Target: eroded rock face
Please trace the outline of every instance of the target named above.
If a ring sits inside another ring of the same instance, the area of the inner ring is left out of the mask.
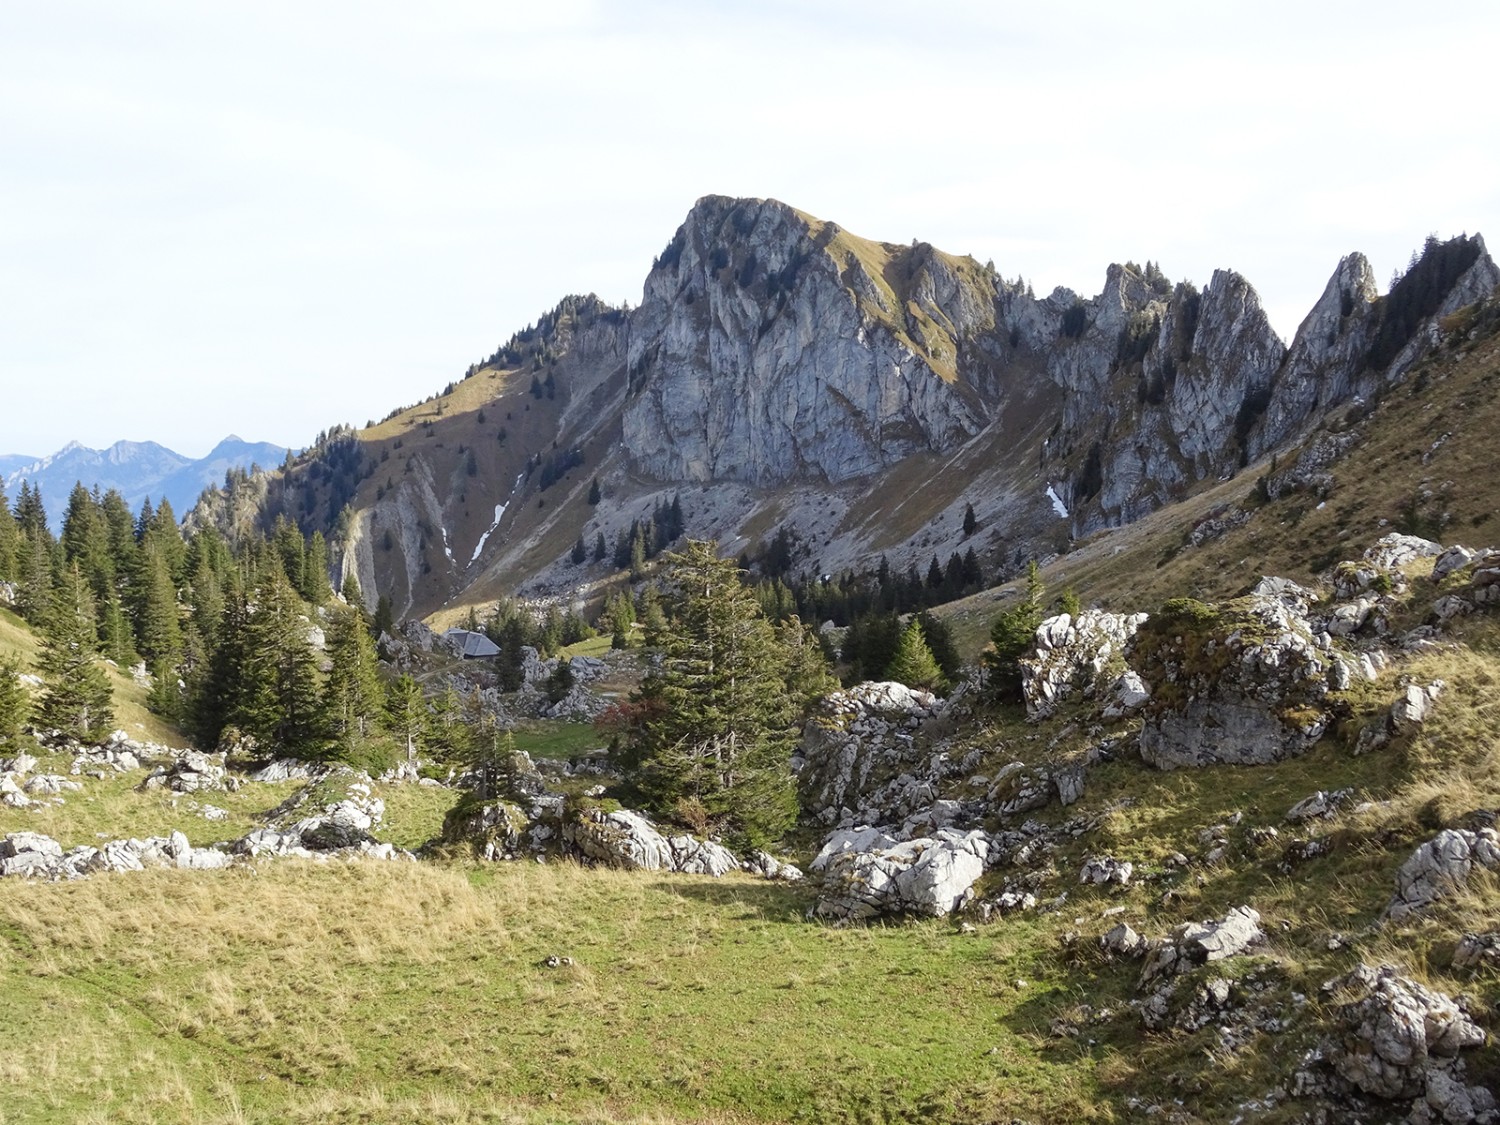
[[[800,477],[838,482],[875,471],[920,450],[951,448],[977,433],[985,420],[972,401],[933,367],[934,355],[887,329],[888,318],[903,322],[907,314],[883,274],[871,274],[857,255],[842,254],[833,225],[817,225],[781,202],[708,197],[698,202],[646,284],[642,304],[633,316],[628,365],[641,379],[624,411],[623,439],[637,464],[653,477],[682,481],[736,480],[769,485]],[[969,318],[968,329],[994,319],[994,286],[977,270],[961,283],[946,257],[933,254],[922,264],[927,305],[943,317]],[[931,343],[953,361],[953,343]]]
[[[1091,609],[1082,611],[1076,618],[1063,614],[1047,619],[1037,630],[1034,653],[1021,661],[1022,686],[1028,717],[1041,718],[1052,714],[1058,702],[1076,691],[1087,697],[1096,696],[1106,685],[1103,681],[1112,662],[1122,654],[1128,641],[1147,618],[1146,614],[1117,614]],[[1136,693],[1136,684],[1121,685],[1119,702],[1127,708]]]
[[[1327,694],[1344,671],[1312,638],[1304,590],[1262,586],[1248,597],[1212,608],[1199,603],[1167,603],[1170,612],[1151,621],[1138,633],[1129,657],[1153,696],[1139,740],[1142,759],[1162,769],[1219,764],[1254,765],[1278,761],[1302,753],[1321,736],[1330,719],[1324,705]]]
[[[983,872],[990,853],[990,840],[983,831],[940,830],[933,836],[899,842],[873,828],[837,831],[828,840],[810,866],[822,879],[814,915],[838,923],[864,921],[878,916],[908,914],[942,917],[967,903],[974,883]]]
[[[937,800],[940,763],[918,749],[915,734],[920,725],[938,712],[939,702],[935,696],[892,682],[872,682],[828,695],[805,729],[798,771],[803,807],[822,824],[847,827],[859,823],[897,823],[928,808]]]

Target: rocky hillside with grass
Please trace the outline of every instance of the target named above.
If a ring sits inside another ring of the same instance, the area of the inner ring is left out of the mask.
[[[618,570],[615,547],[662,505],[680,501],[688,532],[754,555],[782,530],[797,543],[797,566],[813,574],[863,568],[883,552],[898,569],[972,546],[990,574],[1013,573],[1020,559],[1047,556],[1100,529],[1124,526],[1299,440],[1332,410],[1394,384],[1441,335],[1441,320],[1493,291],[1500,275],[1478,236],[1430,244],[1387,295],[1379,294],[1363,256],[1344,258],[1289,346],[1273,332],[1250,281],[1219,270],[1202,289],[1130,262],[1109,267],[1102,292],[1088,299],[1063,288],[1039,298],[1024,281],[919,242],[905,247],[867,240],[775,201],[706,197],[695,206],[647,276],[640,307],[614,310],[593,298],[569,298],[433,398],[357,430],[337,428],[288,467],[229,495],[209,493],[192,519],[227,530],[253,523],[268,531],[279,514],[324,532],[370,599],[387,596],[399,617],[479,604],[515,589],[580,604],[596,599]]]

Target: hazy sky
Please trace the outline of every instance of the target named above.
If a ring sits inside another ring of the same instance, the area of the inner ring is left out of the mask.
[[[1258,288],[1276,326],[1288,338],[1344,253],[1363,249],[1383,283],[1428,233],[1500,232],[1500,104],[1493,82],[1500,4],[1457,2],[1426,15],[1416,3],[904,3],[803,0],[431,4],[10,0],[0,3],[0,453],[48,454],[73,437],[93,446],[149,438],[197,456],[226,434],[301,446],[334,422],[360,423],[435,392],[571,291],[638,303],[646,270],[701,194],[774,196],[873,239],[921,240],[994,263],[1004,275],[1096,294],[1111,260],[1157,260],[1169,277],[1205,283],[1215,267],[1236,268]]]

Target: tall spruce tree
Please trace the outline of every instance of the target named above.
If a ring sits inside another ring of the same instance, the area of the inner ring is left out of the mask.
[[[328,650],[331,666],[324,690],[324,707],[331,734],[346,752],[374,733],[382,718],[385,703],[384,692],[379,676],[374,643],[361,612],[351,608],[342,608],[333,615],[328,626]]]
[[[77,565],[65,569],[54,591],[43,625],[43,637],[36,663],[44,684],[36,715],[39,726],[60,731],[83,742],[98,742],[108,734],[113,724],[112,693],[108,679],[96,658],[97,636],[92,597]]]
[[[315,531],[308,539],[303,564],[302,582],[300,590],[304,599],[314,607],[324,605],[332,596],[329,568],[328,548],[322,531]]]
[[[798,701],[786,684],[787,656],[733,561],[718,559],[713,543],[690,541],[682,552],[667,556],[665,620],[652,634],[659,658],[637,693],[639,721],[626,755],[636,770],[636,780],[657,812],[692,822],[705,814],[711,823],[755,846],[777,839],[791,826],[795,813],[795,792],[788,759],[796,737]]]
[[[0,581],[8,582],[14,580],[18,575],[17,556],[20,539],[20,532],[9,506],[3,487],[0,485]]]
[[[323,748],[323,713],[315,658],[308,640],[308,629],[297,594],[284,575],[274,568],[256,589],[255,606],[248,623],[243,665],[246,690],[232,721],[264,745],[277,747],[294,757],[319,758]]]
[[[169,561],[161,549],[158,537],[150,535],[142,548],[140,581],[137,591],[136,630],[137,647],[149,665],[174,664],[181,653],[182,641],[176,588],[172,580]]]
[[[0,746],[7,746],[14,743],[20,734],[29,712],[30,706],[29,696],[20,678],[20,664],[14,656],[0,657]]]
[[[387,723],[394,736],[406,747],[407,762],[415,762],[426,738],[429,722],[428,712],[420,687],[410,674],[404,674],[391,683],[386,695],[386,707]]]

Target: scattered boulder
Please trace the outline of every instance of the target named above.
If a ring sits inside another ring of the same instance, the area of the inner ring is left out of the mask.
[[[1090,885],[1115,885],[1128,888],[1134,871],[1133,863],[1108,857],[1091,857],[1085,863],[1080,873],[1079,883]]]
[[[882,915],[911,914],[941,917],[962,907],[972,895],[972,887],[984,870],[990,853],[989,839],[983,831],[940,830],[935,836],[900,842],[871,828],[834,832],[810,866],[823,876],[814,916],[840,923],[861,921]]]
[[[742,866],[744,870],[770,880],[788,882],[800,882],[804,877],[803,873],[797,866],[779,860],[764,851],[757,851],[752,853]]]
[[[1353,799],[1354,789],[1346,788],[1330,792],[1320,790],[1298,802],[1285,815],[1285,820],[1290,823],[1301,823],[1315,819],[1330,820]]]
[[[1362,964],[1324,990],[1346,999],[1334,1010],[1335,1036],[1321,1052],[1334,1071],[1361,1093],[1389,1100],[1420,1100],[1438,1113],[1437,1122],[1472,1122],[1494,1109],[1494,1097],[1480,1087],[1464,1087],[1451,1065],[1461,1051],[1484,1044],[1485,1034],[1455,1000],[1401,975],[1389,965],[1377,969]]]
[[[1426,685],[1408,684],[1393,702],[1385,715],[1365,727],[1356,743],[1356,753],[1362,753],[1385,746],[1394,738],[1408,734],[1427,721],[1437,700],[1446,686],[1443,680],[1436,680]]]
[[[719,876],[738,869],[740,863],[728,849],[719,844],[687,835],[664,837],[650,820],[638,812],[626,809],[610,810],[591,806],[581,811],[563,825],[563,840],[584,857],[611,866],[631,870],[668,871]]]
[[[1100,947],[1109,955],[1123,957],[1134,960],[1145,956],[1150,947],[1149,940],[1134,930],[1128,923],[1120,922],[1100,938]]]
[[[1247,906],[1239,906],[1230,910],[1223,920],[1184,924],[1177,927],[1164,938],[1154,943],[1142,972],[1139,986],[1143,987],[1158,978],[1180,974],[1198,966],[1238,955],[1265,939],[1258,912]]]
[[[178,753],[169,764],[157,768],[140,784],[139,789],[167,788],[175,792],[188,794],[207,791],[221,791],[227,788],[223,754],[210,755],[196,750],[185,750]]]
[[[1455,970],[1472,970],[1482,968],[1495,969],[1500,968],[1500,932],[1491,932],[1479,935],[1469,934],[1463,935],[1457,944],[1451,963]]]
[[[1384,918],[1398,921],[1463,887],[1477,866],[1492,869],[1500,868],[1500,837],[1493,828],[1483,828],[1476,831],[1461,829],[1444,830],[1416,849],[1398,871],[1396,893],[1385,911]]]

